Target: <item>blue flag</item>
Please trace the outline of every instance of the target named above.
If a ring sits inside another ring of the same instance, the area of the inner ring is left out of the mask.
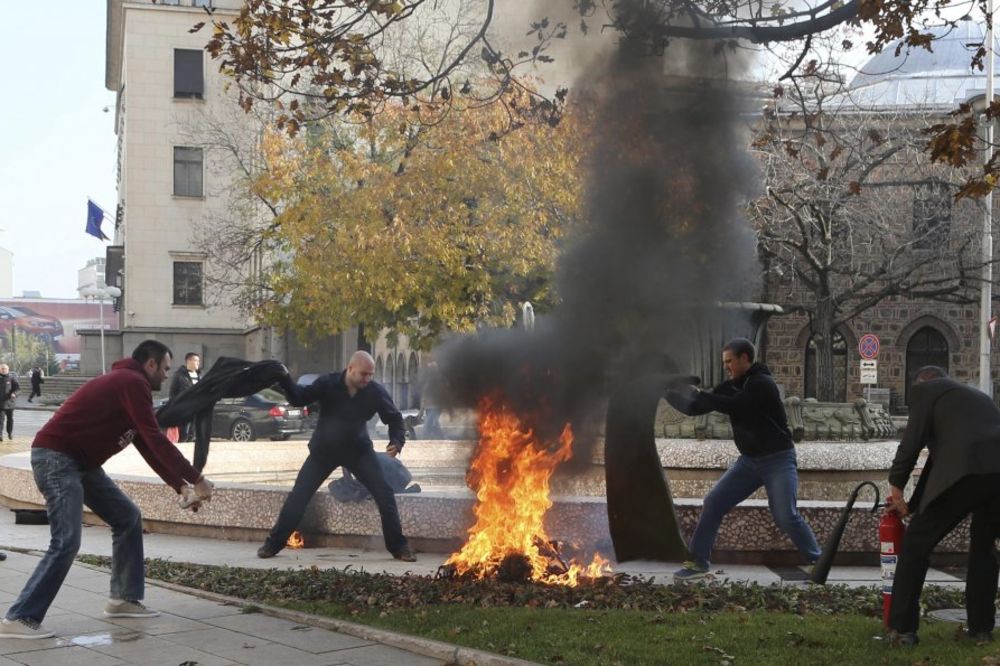
[[[88,207],[86,233],[102,240],[110,240],[101,230],[101,225],[105,216],[105,212],[96,204],[92,201],[88,199]]]

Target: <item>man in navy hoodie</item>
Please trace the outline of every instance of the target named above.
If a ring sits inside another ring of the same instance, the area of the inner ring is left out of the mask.
[[[140,603],[144,596],[144,566],[141,512],[102,470],[103,463],[132,443],[154,471],[192,506],[210,499],[213,485],[194,468],[158,428],[152,405],[152,390],[159,390],[170,369],[171,353],[168,347],[154,340],[145,340],[134,351],[131,358],[117,361],[110,372],[87,382],[70,397],[36,435],[31,450],[31,461],[36,483],[45,499],[51,534],[49,548],[0,625],[0,638],[41,639],[54,634],[39,627],[72,565],[80,546],[84,503],[111,527],[113,541],[110,599],[104,610],[107,617],[151,618],[160,614]]]
[[[688,547],[692,559],[674,574],[675,580],[688,580],[709,574],[711,551],[723,518],[733,508],[763,485],[766,489],[770,511],[776,522],[810,563],[817,561],[821,552],[814,535],[797,510],[797,462],[793,443],[779,391],[767,367],[754,361],[755,349],[749,340],[738,338],[727,343],[722,352],[723,364],[729,379],[709,392],[690,387],[684,391],[670,391],[665,398],[674,408],[688,415],[700,415],[716,410],[730,416],[735,443],[740,455],[705,497],[702,512]]]

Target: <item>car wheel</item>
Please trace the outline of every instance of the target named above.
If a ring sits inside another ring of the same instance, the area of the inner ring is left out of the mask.
[[[231,425],[230,438],[235,441],[254,441],[256,437],[252,424],[248,421],[244,419],[238,419]]]

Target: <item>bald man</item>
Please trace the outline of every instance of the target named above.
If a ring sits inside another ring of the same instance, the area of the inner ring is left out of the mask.
[[[290,535],[297,527],[309,502],[320,486],[337,467],[344,466],[365,486],[374,498],[380,514],[385,545],[394,558],[408,562],[417,561],[402,531],[397,505],[393,492],[384,477],[367,430],[367,422],[377,413],[389,430],[388,454],[394,457],[400,453],[405,442],[404,420],[385,388],[373,381],[375,364],[368,352],[358,351],[352,355],[346,370],[321,376],[309,386],[296,385],[287,374],[281,383],[291,405],[302,406],[318,402],[320,406],[319,421],[309,443],[309,453],[269,535],[257,553],[260,558],[272,558],[284,547]]]

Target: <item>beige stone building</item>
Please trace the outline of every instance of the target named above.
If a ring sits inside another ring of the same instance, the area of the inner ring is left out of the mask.
[[[355,346],[356,330],[303,346],[279,332],[259,327],[229,303],[225,293],[212,293],[205,284],[210,259],[197,242],[196,227],[227,214],[227,156],[198,135],[204,119],[219,116],[243,121],[233,92],[227,90],[225,79],[204,49],[211,30],[190,33],[193,24],[207,20],[203,8],[210,5],[221,20],[236,13],[243,2],[236,0],[107,0],[107,26],[106,87],[116,93],[115,126],[118,139],[118,197],[113,244],[107,251],[106,283],[123,291],[114,308],[120,320],[121,334],[105,337],[109,359],[124,355],[143,339],[153,337],[167,343],[179,357],[190,350],[201,354],[207,367],[220,355],[252,359],[277,358],[287,362],[294,375],[340,368]],[[96,373],[100,350],[97,336],[86,336],[81,369],[84,374]]]

